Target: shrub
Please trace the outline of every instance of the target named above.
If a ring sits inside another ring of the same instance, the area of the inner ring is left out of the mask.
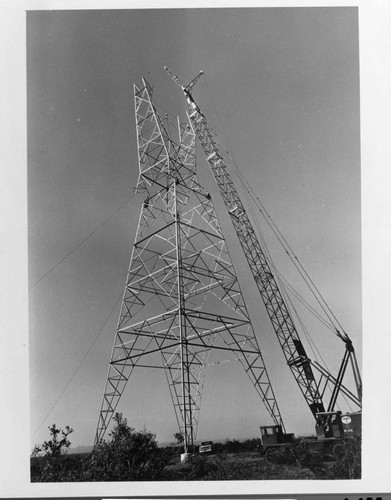
[[[56,423],[49,427],[51,439],[45,442],[41,445],[36,445],[32,453],[30,474],[32,482],[41,482],[70,481],[75,480],[77,468],[74,464],[74,459],[64,456],[71,444],[68,437],[73,431],[68,425],[64,430],[56,427]]]
[[[361,479],[361,437],[357,436],[352,437],[344,441],[345,452],[345,456],[339,461],[333,464],[328,470],[328,475],[334,479]]]
[[[159,449],[155,435],[145,430],[137,431],[127,425],[127,420],[123,417],[121,413],[116,413],[113,419],[117,423],[110,435],[111,440],[107,442],[102,440],[94,449],[85,464],[84,473],[84,480],[91,481],[115,481],[154,480],[159,479],[165,466],[169,463],[170,453],[163,449]]]
[[[228,453],[237,453],[242,450],[241,449],[242,445],[241,444],[238,440],[234,439],[231,441],[232,440],[227,440],[227,442],[225,444],[225,448]]]
[[[55,423],[49,428],[52,439],[34,448],[31,459],[31,481],[36,482],[103,481],[116,481],[149,480],[159,479],[173,454],[173,448],[160,449],[154,435],[146,430],[137,431],[127,425],[127,420],[118,412],[113,418],[116,424],[110,435],[111,439],[107,442],[102,440],[86,458],[76,455],[70,456],[64,455],[71,444],[67,436],[74,431],[68,427],[64,430],[57,428]]]

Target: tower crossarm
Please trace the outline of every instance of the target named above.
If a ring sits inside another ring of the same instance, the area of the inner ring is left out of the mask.
[[[319,412],[325,411],[323,400],[311,366],[311,362],[302,343],[287,305],[284,300],[273,271],[259,242],[252,224],[229,173],[227,167],[218,147],[217,142],[205,117],[191,95],[189,86],[180,85],[188,103],[188,114],[196,134],[199,139],[229,215],[257,286],[288,365],[313,415]]]

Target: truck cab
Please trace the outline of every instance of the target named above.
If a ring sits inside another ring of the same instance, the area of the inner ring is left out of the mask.
[[[262,452],[266,453],[269,449],[283,446],[293,442],[294,437],[294,433],[287,434],[283,432],[281,425],[269,425],[267,426],[260,426],[261,434],[260,436],[261,440]]]

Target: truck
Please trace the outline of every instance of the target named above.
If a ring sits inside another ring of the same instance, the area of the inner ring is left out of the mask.
[[[213,449],[213,442],[211,441],[205,441],[200,444],[199,451],[200,454],[208,454],[212,453]]]
[[[283,430],[281,425],[265,425],[260,427],[261,433],[260,437],[261,441],[261,451],[264,455],[270,450],[283,447],[293,442],[295,437],[293,433],[285,433]]]
[[[304,441],[305,448],[310,452],[320,453],[324,456],[331,456],[337,461],[343,460],[346,455],[346,440],[350,438],[361,436],[361,412],[343,413],[340,411],[331,411],[329,412],[320,412],[316,414],[315,436],[312,438],[305,438]],[[269,452],[293,443],[294,439],[294,434],[290,434],[284,433],[281,427],[276,425],[267,425],[265,426],[260,426],[261,436],[261,453],[266,454]]]

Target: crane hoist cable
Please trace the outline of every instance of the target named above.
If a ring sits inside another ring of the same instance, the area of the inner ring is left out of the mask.
[[[343,330],[342,326],[331,309],[301,262],[298,258],[285,238],[258,197],[253,191],[251,187],[247,181],[243,180],[244,184],[250,192],[250,195],[268,224],[280,242],[300,274],[308,285],[315,298],[332,324],[334,325],[336,331]],[[255,195],[256,199],[253,199]]]
[[[328,329],[333,333],[335,333],[335,330],[332,325],[325,320],[306,300],[293,286],[277,269],[277,271],[279,278],[283,283],[285,287],[289,289],[290,293],[295,296],[296,299],[315,317]]]
[[[334,333],[339,331],[339,329],[343,330],[342,326],[331,309],[301,262],[286,239],[257,195],[243,174],[237,166],[234,160],[223,144],[222,144],[230,159],[238,179],[245,191],[250,197],[250,199],[258,209],[260,213],[285,251],[287,255],[301,276],[326,316],[333,327],[333,331]],[[221,141],[216,134],[217,140]]]
[[[258,235],[262,242],[263,249],[268,258],[270,265],[276,274],[275,277],[286,302],[289,303],[291,311],[293,311],[301,328],[316,359],[318,356],[329,373],[330,371],[311,337],[291,299],[285,285],[289,287],[291,291],[307,309],[311,313],[333,333],[342,340],[349,339],[345,331],[342,336],[337,326],[343,330],[341,325],[317,287],[283,235],[262,203],[243,174],[239,169],[227,148],[215,131],[213,131],[215,140],[222,146],[222,150],[226,153],[241,185],[242,185],[248,205],[253,214],[253,223],[256,227]],[[254,213],[254,208],[253,204],[257,207],[259,211],[286,253],[324,313],[324,318],[319,314],[279,272],[274,263],[261,227],[258,218]],[[342,392],[341,396],[352,411],[352,408],[347,397]],[[217,110],[215,115],[218,117]]]
[[[243,188],[249,206],[251,207],[252,203],[256,206],[291,261],[323,311],[332,326],[331,331],[340,338],[339,329],[345,333],[342,326],[334,314],[319,290],[313,281],[282,233],[279,229],[253,189],[251,185],[247,180],[244,175],[238,167],[228,149],[217,133],[210,127],[214,134],[216,140],[222,147],[223,151],[229,160],[239,181]],[[213,99],[210,99],[218,122],[220,122],[218,113]],[[257,217],[255,216],[253,220],[257,226],[259,232],[261,232]],[[205,81],[206,89],[210,95],[207,78],[205,75]],[[267,242],[263,238],[264,245]],[[271,259],[270,252],[268,257]]]
[[[250,219],[235,187],[225,161],[218,146],[216,137],[209,125],[206,118],[196,103],[191,93],[192,87],[204,72],[200,72],[188,85],[183,84],[175,74],[165,67],[170,76],[181,88],[187,102],[189,118],[203,149],[236,233],[258,289],[288,365],[314,417],[320,412],[326,411],[323,401],[323,393],[320,386],[322,378],[326,376],[326,386],[330,380],[335,386],[327,411],[331,411],[335,405],[338,394],[343,392],[357,404],[361,406],[361,379],[352,342],[345,332],[343,334],[336,330],[336,334],[345,343],[345,352],[340,370],[336,378],[318,363],[311,361],[308,357],[292,318],[291,313],[279,287],[275,276],[262,247],[259,242]],[[354,372],[358,396],[357,397],[342,385],[342,378],[345,373],[345,366],[350,361]],[[316,369],[321,378],[318,381],[313,372],[312,368]]]
[[[281,288],[285,289],[286,292],[289,296],[289,293],[293,294],[298,301],[316,318],[327,328],[333,333],[335,333],[335,329],[333,324],[331,322],[327,322],[314,308],[295,288],[280,272],[273,261],[272,256],[258,219],[255,214],[255,210],[252,203],[250,199],[248,199],[248,205],[253,215],[253,219],[258,235],[262,242],[262,244],[268,257],[270,263],[276,273],[276,277],[279,281]]]
[[[258,209],[268,225],[273,232],[309,289],[333,327],[332,331],[340,337],[340,329],[346,337],[347,335],[342,326],[305,268],[274,221],[246,178],[237,165],[224,143],[216,132],[210,127],[214,134],[216,140],[222,147],[222,149],[227,156],[236,174],[238,179],[244,190],[251,198],[245,197],[249,201],[251,200]],[[219,116],[213,99],[211,99],[212,106],[219,122]],[[205,76],[206,87],[209,94],[207,79]],[[254,219],[259,229],[256,216]]]

